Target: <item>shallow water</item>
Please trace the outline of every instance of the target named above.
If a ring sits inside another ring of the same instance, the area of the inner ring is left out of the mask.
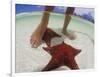
[[[49,61],[51,58],[51,56],[41,48],[44,46],[46,46],[45,43],[42,43],[37,49],[33,48],[31,48],[30,39],[30,37],[32,33],[35,29],[39,23],[41,19],[42,15],[42,13],[36,12],[32,13],[27,13],[16,15],[16,72],[26,72],[41,71]],[[77,37],[74,41],[70,40],[65,36],[61,33],[61,30],[63,26],[64,19],[64,15],[60,14],[58,14],[52,13],[50,17],[48,28],[49,27],[51,28],[63,37],[59,38],[54,38],[52,41],[52,45],[55,45],[61,43],[63,41],[73,46],[74,47],[82,49],[81,53],[75,58],[80,68],[80,69],[84,69],[93,68],[94,66],[94,48],[93,44],[94,36],[94,27],[92,23],[78,17],[74,16],[72,16],[72,19],[68,27],[69,30],[74,30]],[[70,69],[64,66],[57,69],[55,70],[59,70]]]

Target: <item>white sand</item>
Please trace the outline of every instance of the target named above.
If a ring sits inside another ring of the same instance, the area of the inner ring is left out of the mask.
[[[16,48],[16,72],[26,72],[39,71],[44,68],[47,63],[48,63],[51,58],[51,56],[41,48],[46,46],[45,43],[44,43],[36,49],[35,48],[31,48],[31,46],[29,42],[29,38],[26,37],[26,39],[19,39],[21,40],[17,41]],[[93,62],[94,64],[93,60],[94,62],[93,58],[94,59],[93,53],[94,49],[93,47],[93,43],[87,36],[80,33],[76,33],[77,37],[77,39],[72,41],[73,40],[70,40],[66,37],[63,35],[62,38],[54,38],[52,41],[52,46],[58,44],[62,43],[63,39],[64,41],[64,42],[71,45],[76,48],[82,49],[81,53],[76,57],[76,60],[81,70],[82,69],[89,68],[93,68]],[[67,67],[62,67],[56,70],[61,70],[68,69]]]

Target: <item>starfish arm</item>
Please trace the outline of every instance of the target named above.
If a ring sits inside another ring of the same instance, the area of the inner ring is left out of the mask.
[[[56,33],[56,32],[49,28],[48,27],[46,32],[51,36],[53,37],[51,38],[56,37],[60,37],[62,36]]]
[[[73,70],[75,69],[79,69],[79,67],[76,62],[77,61],[73,60],[70,68]]]
[[[45,40],[45,41],[48,47],[49,45],[50,47],[51,41],[51,39],[49,39]]]
[[[79,69],[79,68],[75,60],[73,59],[72,58],[69,62],[66,58],[65,65],[67,66],[72,70]]]
[[[81,52],[81,49],[77,49],[75,53],[75,57],[76,56]]]
[[[58,35],[55,31],[53,34],[53,37],[61,37],[61,35]]]
[[[52,56],[51,52],[51,48],[49,47],[43,47],[44,50]]]
[[[55,59],[53,57],[47,65],[42,71],[50,71],[55,69],[59,67],[60,65],[60,63]]]

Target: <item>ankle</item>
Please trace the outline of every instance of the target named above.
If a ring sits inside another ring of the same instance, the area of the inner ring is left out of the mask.
[[[62,29],[62,32],[67,32],[67,30],[66,29]]]

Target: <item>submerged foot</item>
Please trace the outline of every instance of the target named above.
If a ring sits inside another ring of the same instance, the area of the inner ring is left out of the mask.
[[[64,30],[61,32],[69,38],[69,39],[74,40],[76,38],[76,34],[75,36],[74,31],[69,31],[69,32],[65,30]]]
[[[31,37],[30,42],[33,48],[36,48],[41,44],[42,38],[46,29],[44,28],[42,28],[42,24],[39,24],[39,25],[36,30],[32,33]]]

